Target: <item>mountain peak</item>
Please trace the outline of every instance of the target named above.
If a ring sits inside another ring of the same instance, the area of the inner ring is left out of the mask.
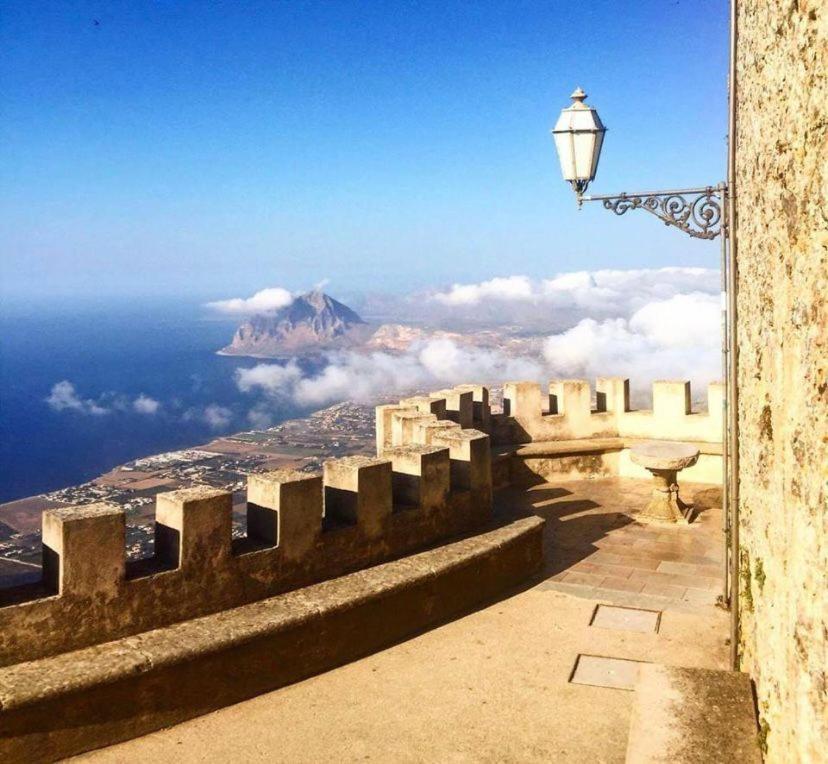
[[[239,327],[230,345],[223,349],[221,353],[239,355],[277,356],[346,345],[358,335],[360,340],[366,332],[366,322],[353,310],[318,289],[296,296],[292,302],[275,313],[254,315]]]

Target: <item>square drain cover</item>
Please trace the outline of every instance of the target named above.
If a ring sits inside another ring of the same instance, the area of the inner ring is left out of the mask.
[[[590,625],[609,629],[647,633],[658,632],[662,612],[606,605],[598,605],[593,615]]]
[[[632,660],[597,656],[579,655],[576,662],[570,681],[570,683],[628,690],[633,690],[637,680],[639,667],[642,662]]]

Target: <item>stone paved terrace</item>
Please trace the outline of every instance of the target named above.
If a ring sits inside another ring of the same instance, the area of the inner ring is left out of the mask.
[[[717,596],[722,593],[723,555],[721,492],[718,487],[703,484],[681,483],[681,495],[690,498],[698,517],[690,526],[644,525],[634,521],[631,509],[645,506],[651,493],[651,481],[620,478],[609,478],[501,491],[498,497],[499,507],[525,507],[547,520],[546,571],[549,580],[541,586],[575,595],[638,608],[687,610],[715,604]]]
[[[699,519],[691,527],[653,527],[633,521],[635,510],[647,503],[650,481],[615,478],[502,490],[497,497],[498,511],[508,514],[533,511],[547,519],[546,569],[541,577],[505,599],[383,651],[321,675],[159,732],[81,757],[93,761],[247,761],[508,762],[624,762],[637,661],[717,669],[727,668],[727,614],[713,605],[720,588],[721,531],[718,488],[683,483],[682,494],[700,509]],[[600,604],[636,608],[632,610],[597,609]]]

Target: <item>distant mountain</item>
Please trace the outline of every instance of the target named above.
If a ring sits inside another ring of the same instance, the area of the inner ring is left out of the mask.
[[[231,343],[219,352],[225,355],[237,355],[275,357],[313,352],[319,350],[363,344],[374,331],[357,313],[342,303],[319,291],[315,290],[297,297],[287,306],[272,314],[255,315],[241,325],[237,330]]]

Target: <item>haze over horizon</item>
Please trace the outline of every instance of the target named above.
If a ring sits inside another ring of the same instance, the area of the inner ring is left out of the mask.
[[[205,301],[250,294],[274,284],[296,292],[329,277],[333,294],[372,290],[400,293],[521,276],[540,281],[571,270],[718,265],[717,244],[688,240],[638,212],[619,218],[593,204],[577,212],[570,188],[561,180],[549,130],[575,85],[584,87],[609,129],[594,191],[648,190],[714,183],[724,175],[726,7],[710,2],[641,2],[624,7],[597,2],[422,4],[405,9],[368,3],[161,4],[145,2],[6,2],[2,20],[4,103],[0,271],[3,298],[180,296]]]

